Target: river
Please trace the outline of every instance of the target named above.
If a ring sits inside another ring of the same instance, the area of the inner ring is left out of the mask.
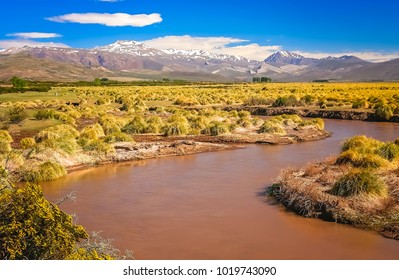
[[[311,161],[320,160],[330,155],[338,153],[343,140],[354,135],[364,134],[380,140],[393,140],[399,137],[399,123],[378,123],[338,120],[325,120],[326,129],[334,134],[325,140],[280,146],[260,145],[248,145],[244,149],[141,161],[122,164],[115,164],[73,172],[65,178],[43,184],[44,193],[49,200],[54,201],[72,191],[76,192],[77,200],[64,202],[61,208],[70,213],[77,213],[78,221],[89,231],[101,231],[104,237],[113,239],[113,244],[120,249],[133,251],[135,259],[399,259],[399,242],[385,238],[376,233],[330,222],[304,218],[288,211],[263,196],[266,186],[271,185],[282,169],[289,167],[300,167]]]

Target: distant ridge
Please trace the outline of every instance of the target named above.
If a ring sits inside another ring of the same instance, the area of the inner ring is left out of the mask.
[[[361,81],[380,80],[399,80],[399,59],[380,63],[373,63],[365,61],[355,56],[345,55],[340,57],[310,58],[285,50],[279,51],[269,56],[263,61],[250,60],[244,57],[225,54],[216,54],[201,50],[189,50],[169,49],[161,50],[149,47],[142,42],[121,40],[111,44],[90,49],[83,49],[48,47],[32,47],[12,48],[0,51],[0,79],[5,80],[10,78],[11,73],[28,79],[61,80],[89,80],[95,77],[130,77],[142,79],[181,78],[192,80],[235,81],[251,81],[253,76],[267,76],[276,81],[309,81],[318,79],[329,80]]]

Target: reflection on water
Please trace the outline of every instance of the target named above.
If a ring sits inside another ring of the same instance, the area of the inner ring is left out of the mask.
[[[53,201],[72,191],[76,192],[78,198],[76,202],[66,202],[61,208],[71,213],[77,213],[79,220],[89,231],[101,230],[105,237],[114,239],[114,243],[118,248],[133,250],[137,259],[399,259],[399,242],[383,238],[377,234],[338,224],[303,218],[264,198],[263,193],[266,186],[271,184],[282,168],[299,167],[310,161],[322,159],[339,151],[340,144],[347,137],[358,134],[365,134],[383,140],[392,140],[398,138],[398,124],[326,120],[326,129],[333,132],[333,136],[325,140],[284,146],[250,145],[240,150],[141,161],[130,163],[109,165],[75,172],[67,177],[44,185],[45,195]]]

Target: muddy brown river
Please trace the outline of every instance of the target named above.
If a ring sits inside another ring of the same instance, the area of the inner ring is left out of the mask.
[[[302,143],[283,146],[251,145],[237,150],[167,158],[104,166],[75,172],[62,179],[42,184],[47,198],[53,201],[73,191],[77,194],[77,201],[66,201],[61,208],[70,213],[77,213],[79,223],[89,231],[101,231],[103,236],[114,240],[113,244],[120,249],[133,251],[135,259],[324,259],[399,259],[399,241],[387,239],[376,233],[357,229],[349,226],[313,219],[304,218],[288,211],[264,197],[265,187],[271,184],[283,168],[304,166],[308,161],[320,160],[339,151],[340,144],[347,137],[363,134],[382,140],[393,140],[399,137],[399,124],[336,120],[325,120],[327,130],[333,132],[332,137],[322,141]]]

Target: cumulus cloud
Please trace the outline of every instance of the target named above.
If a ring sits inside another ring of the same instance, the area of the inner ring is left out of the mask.
[[[190,50],[199,49],[214,53],[223,54],[227,54],[241,56],[251,59],[260,60],[264,59],[269,55],[276,51],[280,50],[281,46],[262,46],[258,44],[248,44],[249,41],[244,39],[228,37],[195,37],[188,35],[182,36],[168,36],[151,39],[152,40],[143,41],[143,43],[153,48],[162,49],[174,48],[175,49]]]
[[[18,33],[15,33],[7,34],[7,36],[12,37],[16,37],[24,39],[35,39],[52,38],[61,37],[61,35],[56,33],[50,33],[32,32],[22,32]]]
[[[61,43],[51,42],[39,42],[31,40],[0,40],[0,48],[6,49],[14,47],[18,48],[26,46],[37,47],[52,47],[65,48],[69,48],[69,46],[65,44]]]
[[[388,61],[390,60],[399,58],[399,52],[387,53],[378,52],[364,51],[360,51],[350,52],[352,51],[344,52],[336,52],[332,53],[328,52],[306,52],[298,50],[292,52],[297,53],[306,57],[313,58],[324,58],[329,56],[334,57],[340,57],[346,55],[352,55],[360,58],[367,61],[374,62],[381,62]]]
[[[68,14],[46,18],[46,19],[50,21],[64,23],[68,22],[86,24],[99,24],[107,26],[123,26],[142,27],[157,23],[162,22],[162,18],[160,14],[156,13],[148,14],[135,14],[117,13],[113,14],[105,13],[71,13],[73,14]]]

